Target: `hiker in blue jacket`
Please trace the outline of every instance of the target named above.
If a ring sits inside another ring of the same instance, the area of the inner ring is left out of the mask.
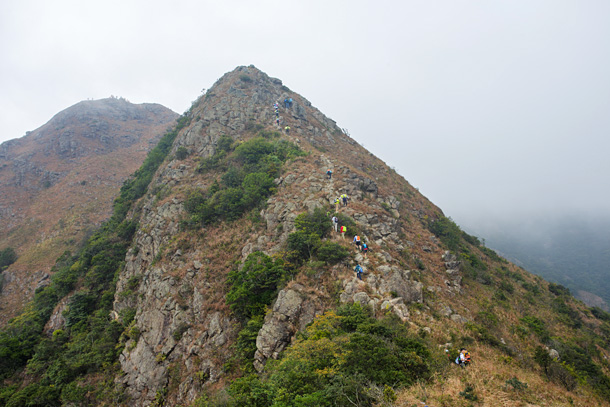
[[[362,266],[359,264],[357,264],[355,268],[356,275],[358,278],[358,279],[362,280],[362,275],[364,271],[363,270]]]

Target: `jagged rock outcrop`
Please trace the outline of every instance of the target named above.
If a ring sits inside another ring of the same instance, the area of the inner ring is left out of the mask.
[[[400,221],[401,198],[381,187],[377,177],[387,176],[390,172],[301,96],[287,90],[280,82],[252,67],[241,67],[225,75],[196,102],[188,114],[191,124],[180,132],[174,143],[173,151],[187,149],[187,159],[171,159],[159,169],[149,189],[165,191],[162,199],[151,193],[141,203],[140,225],[118,281],[114,309],[119,316],[135,312],[131,330],[137,333],[127,342],[120,360],[124,375],[119,379],[137,407],[150,404],[158,391],[168,386],[169,368],[190,372],[179,379],[176,403],[190,403],[200,385],[218,380],[224,364],[231,355],[230,345],[235,341],[239,325],[224,302],[226,273],[254,252],[281,253],[288,235],[294,231],[294,220],[301,212],[330,207],[339,194],[347,193],[352,201],[342,212],[352,217],[362,230],[363,235],[374,247],[377,255],[364,259],[361,253],[355,254],[370,270],[362,283],[340,266],[332,268],[332,277],[338,279],[343,290],[338,294],[342,302],[359,302],[382,314],[389,311],[405,321],[410,317],[409,304],[423,302],[423,284],[414,280],[411,272],[400,266],[395,255],[406,247],[400,236],[404,231]],[[184,206],[185,198],[193,188],[208,188],[216,175],[197,172],[197,161],[215,155],[221,135],[228,135],[238,144],[261,129],[273,130],[275,119],[272,104],[287,97],[293,98],[293,108],[282,108],[281,121],[291,127],[290,134],[281,136],[306,150],[310,156],[289,162],[275,181],[276,191],[259,212],[260,226],[246,226],[245,222],[203,228],[197,237],[182,231],[179,224],[185,217]],[[295,335],[331,304],[333,285],[328,281],[318,286],[305,282],[292,283],[280,291],[265,319],[256,341],[255,368],[261,372],[269,358],[276,358],[291,342]],[[362,154],[355,167],[330,153],[330,149],[343,149],[353,155]],[[326,168],[332,168],[334,175],[329,181],[325,174]],[[317,272],[317,278],[331,278]],[[195,374],[203,380],[191,380]]]
[[[460,273],[460,262],[455,254],[448,251],[446,251],[442,257],[445,263],[447,279],[445,282],[448,288],[458,293],[461,291],[461,285],[462,277]]]
[[[271,312],[265,318],[264,324],[258,335],[256,342],[257,350],[254,357],[255,359],[254,365],[258,372],[262,370],[267,359],[272,358],[277,359],[280,353],[290,342],[294,334],[312,321],[316,313],[315,305],[310,301],[309,302],[302,286],[295,284],[289,289],[281,290]]]

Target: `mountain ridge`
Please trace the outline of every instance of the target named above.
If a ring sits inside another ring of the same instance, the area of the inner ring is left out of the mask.
[[[565,287],[549,284],[506,261],[457,226],[402,177],[358,144],[302,97],[254,67],[239,67],[221,77],[181,118],[121,190],[112,217],[76,257],[60,259],[52,282],[37,293],[33,307],[40,316],[37,327],[24,337],[38,346],[16,352],[6,334],[0,335],[0,350],[11,359],[0,360],[0,372],[17,371],[19,375],[0,393],[7,406],[37,398],[50,404],[239,406],[338,405],[411,405],[426,402],[432,405],[602,405],[607,405],[610,315],[590,310],[566,294]],[[464,370],[452,363],[461,346],[471,349],[473,364]],[[349,233],[346,237],[332,231],[329,217],[335,212]],[[366,257],[351,242],[354,233],[371,245]],[[362,281],[354,275],[353,265],[360,262],[366,270]],[[335,199],[344,193],[351,198],[346,206],[335,206]],[[14,320],[11,333],[26,329]]]

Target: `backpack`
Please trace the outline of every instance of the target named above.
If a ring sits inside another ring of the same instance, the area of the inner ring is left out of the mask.
[[[464,362],[465,364],[469,364],[471,360],[471,356],[469,352],[467,351],[465,351],[463,355],[464,355]]]
[[[355,237],[355,241],[358,242],[360,242],[360,237],[356,235]]]
[[[359,265],[357,265],[355,269],[356,272],[358,273],[362,273],[363,271],[362,267]]]

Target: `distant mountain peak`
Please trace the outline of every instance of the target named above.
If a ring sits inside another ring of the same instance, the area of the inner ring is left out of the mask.
[[[20,258],[4,274],[5,285],[1,290],[3,313],[0,323],[4,322],[30,298],[40,279],[47,275],[59,254],[66,250],[74,250],[89,230],[96,227],[110,215],[112,202],[124,180],[138,168],[147,153],[179,115],[158,104],[133,104],[119,97],[106,99],[82,101],[54,115],[47,123],[23,137],[0,144],[0,250],[10,246],[18,252]]]

